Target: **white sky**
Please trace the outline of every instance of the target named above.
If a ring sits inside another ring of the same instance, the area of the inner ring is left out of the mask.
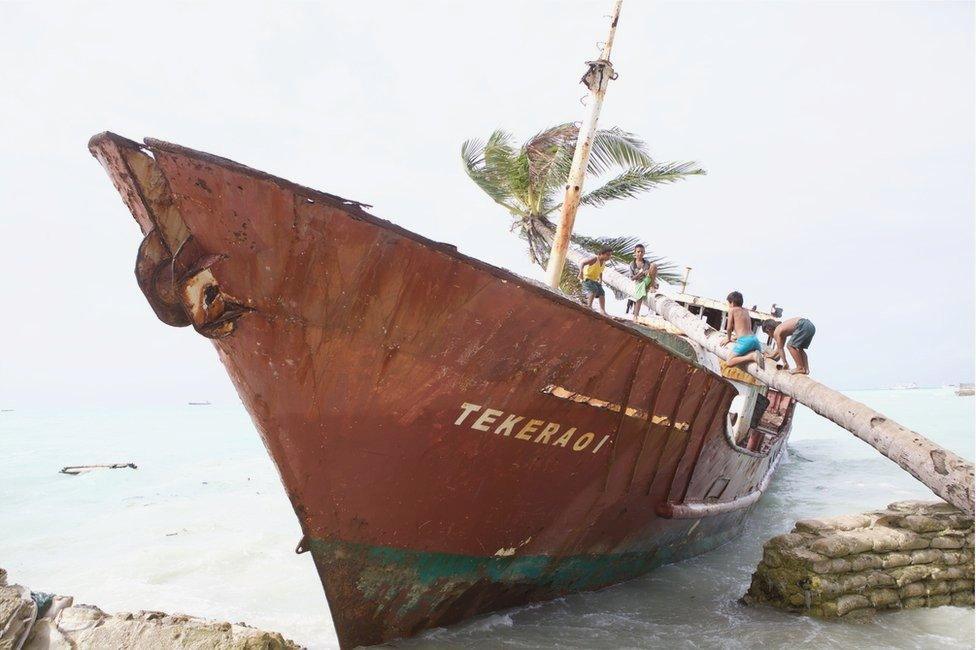
[[[276,4],[0,3],[0,305],[0,407],[86,403],[180,403],[189,400],[233,401],[237,398],[210,344],[189,329],[172,329],[156,321],[132,277],[139,231],[100,167],[85,150],[89,135],[108,129],[136,139],[151,135],[218,154],[310,186],[375,205],[374,213],[488,261],[537,278],[504,214],[465,177],[459,162],[460,142],[504,126],[522,139],[547,125],[581,118],[583,61],[596,57],[611,2],[493,2]],[[763,308],[776,301],[816,322],[818,334],[810,353],[815,376],[842,388],[875,387],[910,381],[933,385],[974,379],[974,26],[973,3],[658,3],[630,0],[624,6],[613,59],[621,77],[609,89],[601,124],[621,126],[646,138],[657,160],[698,160],[710,174],[603,210],[582,208],[576,224],[583,233],[640,235],[654,251],[692,268],[692,291],[721,298],[734,288]]]

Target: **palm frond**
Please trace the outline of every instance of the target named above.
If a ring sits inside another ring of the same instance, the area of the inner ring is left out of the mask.
[[[540,131],[534,135],[525,143],[524,148],[529,151],[543,151],[553,146],[575,145],[575,141],[579,128],[574,122],[566,122],[560,124],[548,127]]]
[[[516,210],[511,201],[513,196],[508,179],[510,163],[505,154],[506,145],[504,132],[495,131],[487,142],[477,139],[469,139],[462,144],[461,151],[462,162],[469,177],[494,201],[507,208],[510,212]]]
[[[634,260],[633,251],[635,246],[641,242],[640,238],[626,236],[614,237],[591,237],[574,233],[571,238],[572,242],[582,249],[595,254],[606,247],[612,250],[612,261],[628,265]],[[655,255],[650,250],[645,250],[645,259],[657,265],[657,278],[671,284],[675,284],[681,281],[681,274],[677,265],[663,256]]]
[[[572,144],[560,147],[553,156],[545,176],[540,182],[540,188],[550,199],[550,208],[546,213],[551,212],[553,206],[560,205],[565,191],[575,149],[575,139]]]
[[[565,161],[567,154],[571,161],[578,131],[578,126],[572,123],[563,123],[546,129],[536,134],[525,143],[523,149],[529,160],[529,177],[534,192],[532,209],[535,214],[545,214],[554,202],[553,196],[557,188],[565,184],[569,163]]]
[[[613,127],[609,129],[598,129],[594,136],[587,168],[587,173],[591,175],[601,175],[616,167],[646,167],[653,164],[645,142],[636,135],[623,130],[618,127]]]
[[[561,292],[585,305],[585,296],[583,292],[581,281],[579,279],[579,267],[571,261],[566,260],[562,275],[560,279],[559,288]]]
[[[645,258],[652,263],[657,265],[657,278],[671,285],[675,285],[681,282],[682,276],[677,265],[663,256],[652,255],[649,251],[645,253]]]
[[[515,199],[520,203],[526,206],[530,206],[534,204],[535,194],[530,175],[530,162],[528,157],[523,150],[513,154],[508,163],[507,174],[508,172],[508,185]]]
[[[647,151],[646,143],[637,136],[617,127],[598,130],[594,135],[586,172],[590,176],[600,176],[616,168],[644,168],[654,166],[654,162]],[[569,175],[576,144],[578,129],[575,125],[568,125],[572,130],[572,137],[564,138],[553,157],[546,180],[547,189],[554,191],[564,186]],[[567,124],[560,127],[566,128]]]
[[[632,259],[633,248],[640,242],[636,237],[623,236],[619,237],[591,237],[573,234],[570,239],[574,244],[587,251],[596,254],[605,249],[611,249],[611,257],[610,266],[615,266],[614,262],[629,264]],[[615,287],[611,285],[606,285],[618,300],[625,299],[626,295]]]
[[[547,176],[557,154],[562,149],[574,147],[578,129],[573,123],[563,123],[543,130],[536,134],[525,143],[523,149],[530,161],[530,166],[533,183],[541,184]]]
[[[617,176],[607,181],[604,185],[582,196],[579,202],[596,207],[601,207],[608,201],[630,198],[634,198],[641,193],[660,185],[676,182],[692,175],[702,175],[706,172],[691,161],[681,163],[651,163],[650,165],[630,168]]]
[[[510,133],[497,128],[489,137],[485,145],[484,152],[485,166],[492,170],[500,172],[507,170],[512,163],[515,153],[515,148],[512,142],[513,137]]]
[[[627,236],[609,237],[592,237],[574,233],[570,240],[580,248],[595,255],[604,249],[610,249],[612,253],[612,260],[618,262],[629,264],[633,259],[633,248],[642,241],[636,237]]]

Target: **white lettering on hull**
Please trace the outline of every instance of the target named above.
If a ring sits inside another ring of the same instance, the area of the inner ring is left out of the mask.
[[[533,443],[565,448],[577,453],[587,450],[598,436],[592,432],[584,432],[577,435],[577,427],[569,427],[556,439],[552,440],[562,427],[559,423],[538,419],[526,420],[525,416],[507,414],[500,410],[473,403],[463,402],[460,407],[460,412],[454,424],[461,427],[468,427],[475,430],[497,434]],[[609,438],[608,433],[591,449],[591,453],[597,453]],[[522,423],[521,429],[516,427]]]
[[[507,414],[501,410],[463,401],[460,407],[460,413],[454,424],[462,427],[466,426],[477,431],[488,432],[529,442],[567,449],[578,453],[588,450],[594,454],[598,453],[610,438],[610,434],[603,435],[596,444],[592,444],[597,438],[597,434],[590,432],[577,432],[577,426],[563,430],[561,424],[540,419],[527,419],[523,415]],[[629,407],[624,410],[621,405],[575,393],[554,385],[549,385],[541,392],[563,399],[619,413],[623,409],[626,416],[650,421],[654,424],[683,431],[690,430],[690,423],[683,422],[672,423],[667,416],[651,416],[645,411]],[[562,435],[555,436],[562,430]]]

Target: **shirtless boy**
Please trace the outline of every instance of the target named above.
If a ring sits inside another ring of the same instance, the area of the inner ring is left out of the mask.
[[[733,291],[728,295],[727,300],[729,305],[728,322],[726,332],[728,342],[733,342],[733,333],[735,337],[732,351],[734,356],[725,363],[730,367],[754,361],[762,368],[764,365],[764,361],[759,340],[752,332],[751,318],[747,310],[743,308],[743,295],[737,291]]]
[[[770,318],[763,322],[762,328],[765,333],[772,336],[775,344],[775,351],[768,356],[772,359],[778,359],[784,369],[790,369],[785,351],[788,350],[796,365],[795,369],[790,370],[790,374],[809,374],[809,363],[806,351],[815,335],[816,329],[812,322],[805,318],[795,317],[782,322]]]

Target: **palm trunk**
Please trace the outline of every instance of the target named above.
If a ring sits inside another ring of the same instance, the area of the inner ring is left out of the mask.
[[[771,362],[766,370],[751,362],[745,370],[767,385],[791,397],[865,441],[928,487],[936,494],[970,516],[974,514],[974,468],[973,464],[861,403],[847,397],[805,375],[794,375],[782,370],[776,370]],[[678,328],[689,338],[726,361],[732,355],[729,349],[721,343],[723,336],[685,308],[660,293],[651,298],[651,308],[663,318]]]
[[[771,362],[767,369],[761,369],[753,362],[744,369],[768,386],[789,396],[865,441],[928,487],[937,495],[970,516],[974,515],[974,464],[886,417],[882,414],[804,375],[793,375],[775,368]],[[680,330],[692,341],[725,361],[732,356],[730,350],[720,343],[723,335],[679,304],[660,294],[648,297],[648,307]],[[623,274],[609,268],[604,271],[604,282],[625,293],[632,292],[633,282]],[[578,265],[590,256],[570,246],[567,257]],[[543,225],[538,228],[540,234],[551,241],[553,231]]]

